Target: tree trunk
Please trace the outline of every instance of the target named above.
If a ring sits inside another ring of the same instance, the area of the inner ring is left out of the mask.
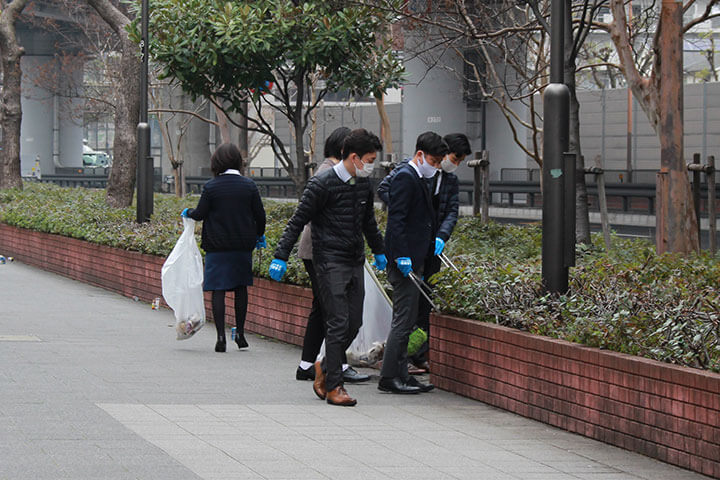
[[[307,181],[307,171],[305,163],[304,140],[303,115],[304,85],[304,75],[298,74],[295,79],[297,90],[296,104],[293,119],[293,125],[295,132],[295,140],[296,162],[295,175],[293,176],[297,189],[298,199],[301,195]]]
[[[113,30],[120,39],[122,59],[120,63],[123,74],[119,80],[115,113],[115,136],[113,146],[113,163],[108,180],[106,195],[106,203],[112,207],[121,208],[130,206],[132,202],[136,178],[137,164],[137,125],[139,120],[141,63],[138,55],[139,46],[132,42],[128,36],[127,28],[131,21],[108,0],[88,0],[88,2]]]
[[[576,191],[575,199],[576,209],[575,213],[576,223],[576,230],[575,234],[577,242],[587,244],[591,243],[589,221],[588,200],[584,171],[584,159],[582,155],[580,138],[580,122],[579,111],[580,107],[576,92],[576,62],[572,52],[574,40],[569,8],[567,8],[565,22],[565,43],[564,82],[568,87],[570,96],[569,115],[569,151],[575,153],[576,165],[575,185]]]
[[[1,11],[0,18],[0,52],[2,56],[3,81],[2,96],[2,137],[0,157],[2,162],[0,173],[0,189],[11,188],[22,188],[20,149],[20,137],[22,116],[21,99],[21,83],[22,77],[21,58],[24,54],[24,50],[19,44],[16,36],[15,21],[27,4],[27,0],[14,0]]]
[[[249,167],[250,161],[249,155],[250,149],[249,142],[248,123],[247,116],[249,112],[247,99],[242,104],[242,111],[239,120],[240,128],[238,142],[238,146],[243,159],[243,164],[241,167],[241,173],[245,174],[246,167]]]
[[[381,136],[383,143],[384,153],[393,153],[393,148],[391,126],[384,101],[384,95],[381,93],[375,93],[374,96],[375,97],[377,110],[381,121]]]
[[[173,174],[175,186],[175,195],[179,198],[184,197],[185,193],[185,178],[184,171],[182,163],[174,163],[173,166]]]
[[[591,244],[590,232],[588,200],[587,188],[585,176],[585,165],[584,158],[581,151],[580,134],[579,104],[573,79],[572,86],[568,84],[570,92],[570,121],[569,144],[570,151],[575,152],[576,158],[576,175],[575,179],[576,191],[576,241],[580,243]]]
[[[659,92],[658,113],[659,126],[658,132],[661,148],[661,167],[658,177],[657,187],[656,246],[658,253],[670,252],[687,253],[699,250],[699,240],[697,232],[697,224],[684,157],[683,92],[683,27],[682,20],[683,4],[670,0],[663,0],[655,56],[662,54],[656,78],[656,84]]]
[[[231,143],[230,127],[230,123],[228,119],[227,114],[221,109],[216,106],[214,106],[216,112],[216,116],[219,127],[221,139],[221,143]]]

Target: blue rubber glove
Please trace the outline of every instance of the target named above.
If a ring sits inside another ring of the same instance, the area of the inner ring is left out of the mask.
[[[257,237],[256,245],[255,249],[262,249],[267,247],[267,244],[265,235],[262,235]]]
[[[181,217],[188,218],[189,218],[188,213],[190,209],[189,208],[185,208],[181,213]]]
[[[407,257],[398,257],[396,261],[399,271],[400,270],[404,277],[407,277],[412,270],[412,262],[411,258]]]
[[[437,256],[441,254],[442,254],[445,245],[445,241],[441,238],[440,237],[436,237],[435,242],[435,246],[434,255]]]
[[[287,269],[287,262],[279,259],[274,259],[271,263],[269,269],[269,274],[272,279],[276,281],[281,281]]]
[[[375,257],[375,262],[372,264],[378,269],[376,270],[382,271],[386,268],[387,264],[387,259],[385,255],[386,254],[376,254]]]

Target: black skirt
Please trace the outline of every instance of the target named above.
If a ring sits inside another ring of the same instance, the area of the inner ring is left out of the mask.
[[[225,251],[221,252],[207,252],[205,258],[203,291],[226,290],[233,290],[240,286],[250,286],[253,284],[252,263],[252,251]]]

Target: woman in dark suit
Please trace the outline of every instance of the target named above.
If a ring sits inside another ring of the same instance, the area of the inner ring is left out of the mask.
[[[212,311],[217,333],[216,352],[226,352],[225,321],[225,292],[231,290],[235,292],[235,305],[237,334],[235,340],[239,348],[249,347],[243,333],[247,309],[247,286],[252,285],[252,253],[255,248],[264,248],[266,217],[258,189],[254,182],[240,173],[242,162],[241,153],[235,145],[227,143],[219,146],[211,157],[210,163],[214,178],[206,183],[196,208],[183,210],[182,215],[203,222],[201,247],[206,251],[203,290],[212,292]]]

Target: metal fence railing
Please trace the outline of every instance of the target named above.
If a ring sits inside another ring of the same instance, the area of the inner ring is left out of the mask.
[[[504,206],[524,208],[537,208],[542,206],[542,196],[539,178],[539,169],[502,169],[501,174],[502,180],[489,182],[490,204],[496,206]],[[631,183],[615,182],[605,183],[609,211],[631,212],[655,214],[655,182]],[[298,189],[289,176],[252,176],[263,197],[278,198],[298,198]],[[49,182],[69,187],[106,188],[108,175],[86,172],[88,173],[44,175],[34,181]],[[204,184],[211,178],[208,176],[185,177],[187,193],[200,193]],[[464,205],[472,205],[473,193],[473,181],[460,181],[460,203]],[[592,175],[586,177],[590,208],[597,209],[597,186]],[[172,177],[166,175],[164,183],[159,169],[155,170],[154,191],[173,191],[172,186],[162,184],[171,181]],[[701,203],[706,205],[708,192],[707,183],[701,185]],[[382,172],[370,178],[375,189],[382,178]],[[643,173],[639,178],[648,179],[647,173]],[[706,209],[701,207],[701,212],[705,215]],[[615,175],[615,171],[611,171],[609,176]]]

